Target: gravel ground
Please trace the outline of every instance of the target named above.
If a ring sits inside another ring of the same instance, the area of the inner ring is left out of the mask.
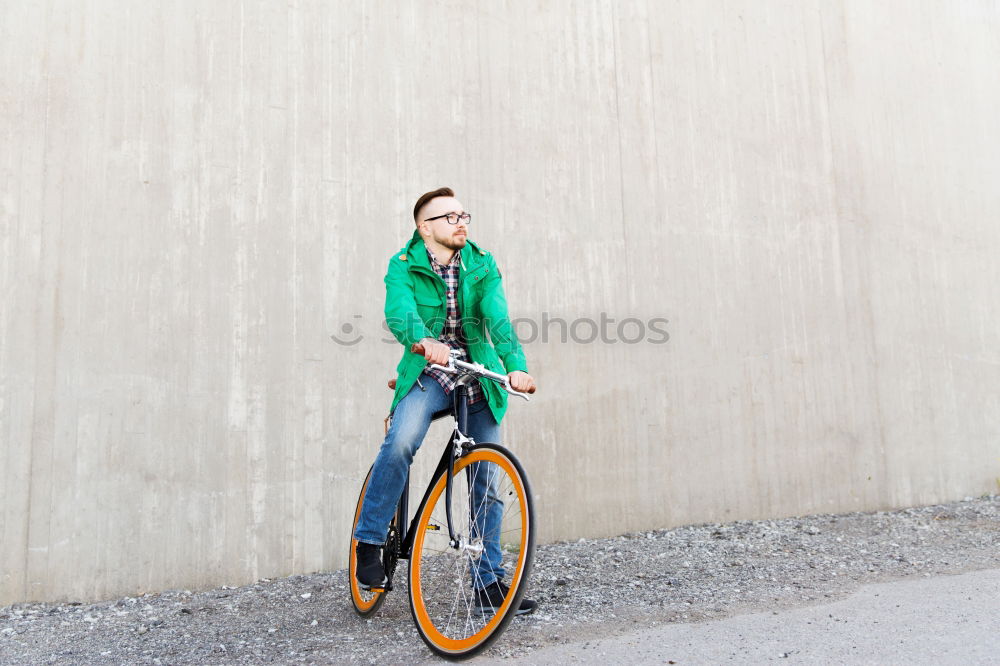
[[[644,627],[676,622],[692,622],[749,612],[815,604],[844,597],[864,583],[1000,567],[1000,495],[996,495],[941,505],[895,511],[700,525],[538,547],[529,595],[541,602],[537,613],[517,620],[486,655],[494,659],[528,655],[535,648],[563,641],[607,637]],[[435,661],[414,630],[406,597],[404,575],[376,617],[364,621],[351,611],[344,571],[261,581],[239,588],[224,587],[206,591],[173,591],[89,604],[29,603],[0,608],[0,665],[65,663],[154,664],[360,663],[405,664]]]

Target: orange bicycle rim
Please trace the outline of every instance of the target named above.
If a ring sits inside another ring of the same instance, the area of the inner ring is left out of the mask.
[[[456,461],[454,470],[455,476],[470,464],[478,462],[492,463],[498,465],[516,485],[520,514],[520,547],[510,586],[511,592],[489,621],[479,630],[466,638],[452,638],[442,633],[434,623],[424,603],[421,585],[421,555],[428,526],[433,510],[445,489],[447,476],[443,473],[438,479],[428,499],[416,528],[411,559],[411,602],[414,612],[414,617],[424,635],[442,651],[457,654],[467,652],[491,637],[508,612],[513,599],[523,578],[528,550],[529,531],[531,527],[524,482],[516,468],[507,457],[492,449],[476,449]]]
[[[352,535],[349,560],[349,567],[348,574],[353,602],[359,612],[364,613],[373,608],[385,592],[381,591],[372,592],[369,599],[364,598],[366,591],[361,589],[356,578],[357,565],[356,550],[358,541],[352,537],[359,519],[364,498],[370,476],[370,471],[364,483],[357,506],[352,526]]]

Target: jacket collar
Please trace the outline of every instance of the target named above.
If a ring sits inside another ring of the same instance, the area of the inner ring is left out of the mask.
[[[426,246],[418,231],[414,231],[413,235],[406,247],[406,253],[410,260],[410,267],[414,268],[419,266],[433,272]],[[461,257],[460,266],[460,275],[482,262],[482,253],[479,247],[472,240],[467,240],[465,247],[460,252]]]

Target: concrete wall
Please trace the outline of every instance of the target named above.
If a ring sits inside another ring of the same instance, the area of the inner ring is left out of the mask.
[[[167,588],[208,586],[345,566],[350,511],[380,439],[398,347],[381,342],[382,274],[388,257],[411,233],[410,207],[418,193],[448,183],[475,216],[474,237],[501,261],[513,312],[518,317],[666,317],[667,344],[529,342],[526,354],[542,388],[535,402],[513,405],[504,435],[532,473],[544,542],[689,523],[921,504],[996,490],[1000,471],[1000,128],[1000,6],[994,1],[494,2],[136,2],[51,0],[0,4],[0,601],[95,598]],[[418,467],[422,475],[440,450],[438,427]]]

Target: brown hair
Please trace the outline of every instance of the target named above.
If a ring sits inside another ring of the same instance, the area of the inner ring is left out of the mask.
[[[414,221],[417,222],[418,215],[422,207],[427,203],[434,198],[443,196],[450,197],[454,197],[454,191],[450,188],[446,187],[442,187],[424,194],[419,197],[416,202],[413,211]]]

